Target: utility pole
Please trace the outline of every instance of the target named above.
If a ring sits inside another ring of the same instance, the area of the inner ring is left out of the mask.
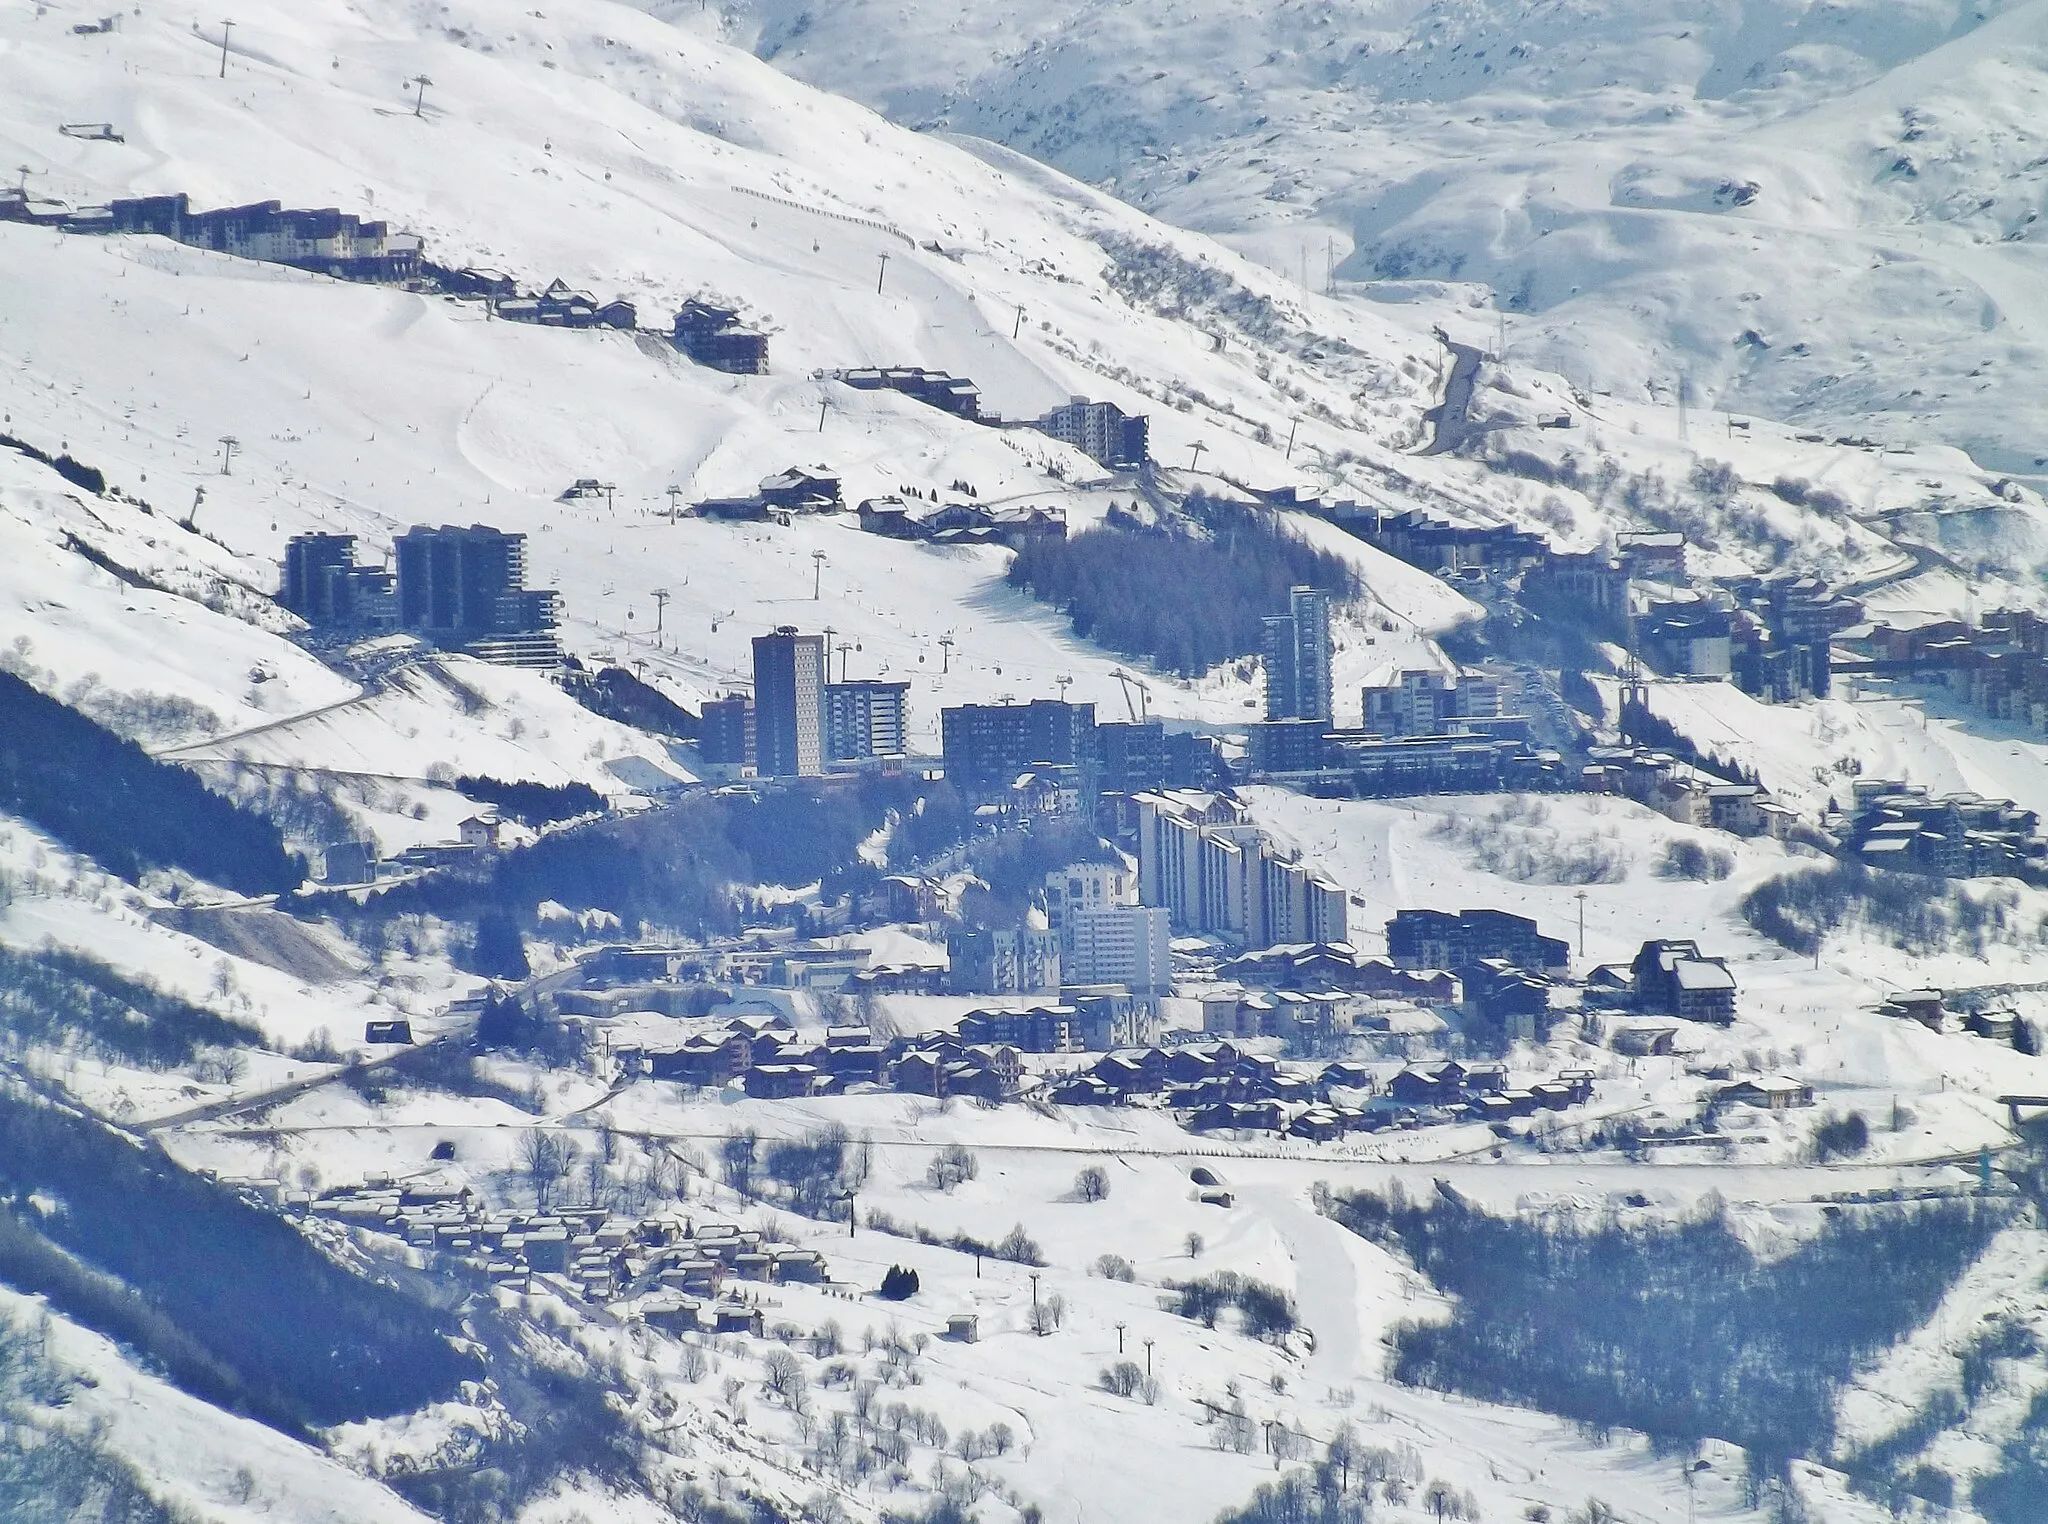
[[[20,196],[25,200],[26,190],[26,180],[31,174],[40,172],[35,170],[29,165],[24,164],[17,166],[19,176],[17,189]]]
[[[832,681],[830,661],[833,648],[833,638],[837,633],[836,628],[828,625],[824,628],[825,680],[828,684]]]
[[[821,597],[822,573],[822,566],[828,558],[823,550],[814,550],[811,555],[814,565],[814,601],[819,601]]]
[[[1152,1351],[1154,1340],[1148,1338],[1143,1341],[1146,1353],[1146,1372],[1148,1379],[1153,1375],[1152,1360]]]
[[[948,675],[950,668],[950,651],[955,642],[950,636],[940,638],[939,643],[942,649],[942,675]]]
[[[679,515],[679,501],[684,489],[680,485],[672,484],[666,489],[671,507],[671,521],[672,525],[677,522]]]
[[[849,1238],[855,1237],[856,1219],[855,1203],[856,1195],[854,1190],[850,1188],[844,1193],[843,1199],[848,1203],[848,1214]]]
[[[1291,462],[1291,454],[1295,444],[1299,421],[1297,416],[1291,423],[1285,458]]]
[[[1013,325],[1013,341],[1018,338],[1021,331],[1021,325],[1025,312],[1024,304],[1018,304]]]
[[[882,294],[883,284],[886,273],[886,267],[890,257],[887,253],[883,253],[878,256],[879,264],[876,294]]]
[[[1034,1270],[1029,1277],[1032,1283],[1033,1299],[1033,1327],[1035,1335],[1044,1336],[1044,1321],[1041,1315],[1039,1297],[1040,1274]]]
[[[656,588],[651,592],[657,608],[657,622],[656,631],[657,635],[661,635],[664,625],[665,607],[671,596],[670,590],[663,588]]]
[[[847,676],[848,656],[853,647],[852,643],[843,641],[838,646],[841,660],[841,682],[843,683],[849,680]]]
[[[1585,906],[1588,892],[1582,889],[1575,894],[1578,904],[1578,949],[1579,957],[1583,962],[1585,955]]]
[[[1191,445],[1191,469],[1198,469],[1200,454],[1207,448],[1204,443],[1197,441]]]
[[[820,414],[818,428],[818,433],[823,433],[827,411],[829,407],[829,398],[821,397],[820,404]]]
[[[222,23],[223,31],[221,43],[221,55],[219,67],[219,77],[224,80],[226,75],[229,47],[229,37],[232,27],[236,24],[230,19],[224,19]]]
[[[407,82],[416,88],[416,99],[414,115],[417,119],[422,116],[425,89],[433,83],[429,77],[423,74],[410,78]]]
[[[1126,1324],[1118,1321],[1115,1325],[1118,1337],[1118,1352],[1119,1356],[1123,1355],[1125,1347],[1124,1340]]]
[[[616,488],[615,484],[606,483],[601,485],[601,490],[605,493],[607,500],[608,513],[614,512],[614,501]]]
[[[224,476],[231,475],[231,463],[233,455],[240,447],[238,439],[232,436],[222,436],[219,441],[223,451],[222,465],[220,474]]]

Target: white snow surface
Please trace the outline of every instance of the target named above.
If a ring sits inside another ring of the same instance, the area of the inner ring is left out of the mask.
[[[683,0],[645,0],[679,25],[732,34],[795,75],[865,99],[903,122],[995,138],[1097,184],[1170,221],[1216,234],[1303,285],[1436,312],[1490,336],[1503,313],[1511,354],[1617,395],[1759,413],[1836,431],[1961,444],[1991,469],[2039,476],[2042,421],[2023,379],[2042,365],[2048,272],[2042,257],[2041,91],[2048,8],[2036,0],[1732,0],[1708,6],[1675,0],[1263,3],[1259,0],[1172,0],[1149,6],[1002,1],[752,0],[714,22]]]

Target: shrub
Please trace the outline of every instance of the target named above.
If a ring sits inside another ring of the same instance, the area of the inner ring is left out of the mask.
[[[1032,1266],[1043,1266],[1046,1262],[1038,1243],[1027,1235],[1021,1224],[1017,1224],[995,1247],[995,1256],[1014,1263]]]
[[[973,1154],[961,1144],[951,1143],[936,1152],[928,1163],[927,1179],[932,1188],[947,1193],[963,1182],[977,1178],[978,1164]]]
[[[1817,1128],[1814,1139],[1815,1154],[1824,1163],[1831,1158],[1852,1156],[1862,1153],[1869,1145],[1869,1128],[1861,1112],[1852,1111],[1845,1117],[1827,1116]]]
[[[1674,839],[1668,843],[1656,867],[1658,875],[1665,878],[1705,882],[1724,881],[1734,872],[1735,862],[1734,855],[1724,849],[1708,847],[1692,839]]]
[[[1123,1282],[1133,1282],[1135,1278],[1134,1266],[1126,1258],[1112,1253],[1100,1256],[1094,1266],[1096,1273],[1106,1279]]]
[[[1128,1399],[1137,1393],[1146,1378],[1141,1366],[1131,1361],[1125,1360],[1103,1370],[1099,1378],[1102,1387],[1116,1396]]]

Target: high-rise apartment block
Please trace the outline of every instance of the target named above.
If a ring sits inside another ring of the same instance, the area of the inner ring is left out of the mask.
[[[1264,619],[1265,718],[1270,721],[1288,719],[1331,720],[1333,700],[1329,595],[1311,587],[1296,587],[1290,591],[1288,614]]]
[[[802,635],[792,626],[781,626],[772,634],[753,639],[756,770],[764,777],[820,776],[824,773],[825,665],[824,638],[820,635]]]

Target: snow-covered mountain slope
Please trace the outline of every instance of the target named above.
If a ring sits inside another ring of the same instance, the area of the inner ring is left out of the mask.
[[[1172,221],[1219,234],[1308,286],[1461,306],[1476,285],[1505,313],[1510,352],[1597,388],[1674,405],[1683,386],[1694,401],[1892,439],[1945,438],[2001,472],[2040,474],[2042,416],[2023,379],[2043,363],[2048,284],[2037,223],[2047,185],[2039,121],[2048,9],[2036,0],[1893,0],[1530,3],[1526,0],[1353,0],[1333,5],[1174,0],[1161,4],[749,0],[729,29],[784,69],[873,103],[901,121],[993,137],[1095,182]],[[663,0],[653,8],[694,26],[698,6]]]

